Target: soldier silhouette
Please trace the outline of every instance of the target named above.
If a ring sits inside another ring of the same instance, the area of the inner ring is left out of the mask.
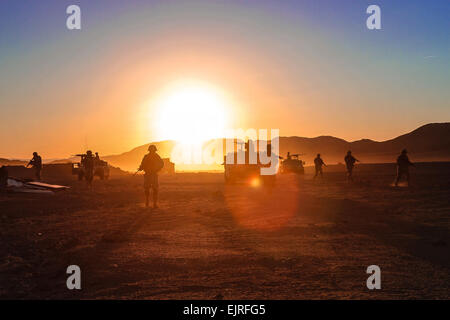
[[[353,156],[351,151],[349,150],[347,153],[347,154],[344,159],[346,164],[347,173],[347,177],[348,181],[353,181],[353,170],[355,163],[360,161],[354,157]]]
[[[156,153],[157,149],[155,145],[150,145],[148,148],[149,153],[145,155],[138,170],[139,171],[143,170],[145,172],[144,177],[144,191],[146,198],[145,204],[147,208],[149,205],[150,188],[153,193],[153,208],[158,208],[157,201],[158,203],[158,191],[159,187],[158,178],[158,172],[164,167],[164,163],[160,156]]]
[[[40,157],[37,152],[33,152],[33,157],[29,162],[26,167],[32,166],[35,172],[35,176],[38,181],[41,180],[42,161],[41,155]]]
[[[407,155],[407,150],[403,149],[400,155],[398,156],[397,161],[397,174],[395,182],[395,186],[398,186],[398,184],[400,180],[403,176],[406,176],[406,178],[408,186],[410,185],[410,180],[409,167],[411,166],[415,166],[409,159]]]
[[[93,155],[91,150],[87,150],[85,158],[84,156],[83,164],[83,168],[85,177],[88,187],[92,187],[92,183],[94,176],[94,164],[95,158]]]
[[[321,178],[323,178],[323,173],[322,166],[326,166],[326,165],[322,159],[320,154],[317,154],[317,156],[314,160],[315,168],[315,173],[314,180],[320,173]]]

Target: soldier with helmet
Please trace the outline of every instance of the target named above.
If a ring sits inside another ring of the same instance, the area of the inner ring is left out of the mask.
[[[360,161],[353,156],[351,151],[349,150],[347,153],[347,154],[344,159],[345,163],[346,163],[347,173],[347,180],[349,181],[353,181],[353,170],[355,163]]]
[[[396,185],[397,187],[400,180],[404,175],[406,177],[408,186],[409,186],[410,182],[409,166],[414,166],[414,165],[409,159],[407,155],[407,150],[403,149],[400,155],[398,156],[397,161],[397,174],[395,182],[395,187]]]
[[[155,145],[150,145],[148,148],[149,153],[145,155],[139,167],[138,171],[144,171],[144,190],[146,198],[146,207],[150,206],[149,205],[150,189],[152,190],[153,196],[153,208],[157,208],[158,194],[158,190],[159,186],[158,181],[158,172],[164,167],[164,163],[160,156],[156,153],[157,149]]]
[[[92,187],[92,183],[94,176],[94,163],[95,159],[93,155],[91,150],[88,150],[82,162],[85,178],[89,187]]]
[[[42,161],[41,155],[40,157],[37,152],[33,152],[33,157],[29,162],[26,167],[30,166],[30,164],[33,168],[35,172],[35,176],[38,181],[42,180],[41,179]]]
[[[321,178],[323,178],[323,173],[322,166],[326,166],[326,165],[321,157],[320,153],[319,155],[318,153],[317,156],[314,160],[315,167],[315,171],[314,180],[320,173]]]

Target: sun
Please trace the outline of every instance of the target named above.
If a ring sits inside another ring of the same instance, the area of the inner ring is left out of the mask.
[[[219,90],[212,86],[201,83],[191,83],[173,86],[162,95],[157,103],[157,107],[156,126],[158,131],[158,135],[164,139],[173,140],[186,144],[200,144],[210,139],[222,137],[224,133],[227,122],[227,111],[229,108],[225,97]]]

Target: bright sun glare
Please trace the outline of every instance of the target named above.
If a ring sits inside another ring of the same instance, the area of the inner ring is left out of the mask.
[[[228,107],[225,99],[218,90],[213,87],[202,84],[188,85],[178,86],[169,90],[159,100],[157,104],[158,109],[157,126],[159,135],[165,139],[175,140],[187,144],[196,144],[201,143],[213,138],[217,138],[223,136],[226,124],[226,112]]]

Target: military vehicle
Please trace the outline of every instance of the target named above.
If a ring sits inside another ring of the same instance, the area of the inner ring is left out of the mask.
[[[107,162],[99,159],[94,159],[94,177],[96,176],[100,178],[102,180],[109,179],[110,171],[110,170],[109,166]],[[85,178],[84,165],[84,160],[86,156],[86,154],[78,154],[74,155],[77,156],[81,157],[81,158],[80,162],[72,163],[72,175],[76,175],[78,176],[78,180],[82,180]]]
[[[171,162],[170,159],[171,158],[163,158],[164,166],[159,172],[161,174],[168,174],[172,175],[175,174],[175,163]]]
[[[298,158],[298,157],[303,154],[290,154],[290,152],[288,152],[286,158],[280,157],[280,158],[284,160],[281,162],[280,169],[280,173],[289,173],[304,174],[304,166],[305,162]]]
[[[261,175],[261,168],[270,167],[272,164],[262,164],[260,160],[260,155],[264,155],[271,156],[271,145],[267,144],[267,150],[261,153],[254,148],[254,142],[250,140],[246,142],[234,142],[236,146],[236,152],[229,153],[224,156],[224,177],[227,184],[242,182],[253,186],[264,185],[271,185],[275,183],[276,175]],[[255,160],[251,161],[250,156],[250,152],[255,152]],[[244,158],[238,161],[239,155],[239,153]],[[227,164],[227,159],[229,160]]]

